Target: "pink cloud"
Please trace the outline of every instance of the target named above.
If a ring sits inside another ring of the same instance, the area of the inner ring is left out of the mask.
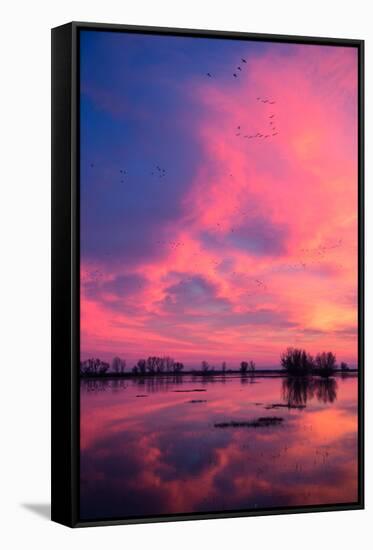
[[[331,349],[342,359],[356,362],[357,336],[346,339],[340,331],[356,324],[357,303],[345,299],[356,291],[357,220],[357,54],[354,48],[308,46],[294,46],[290,55],[276,54],[275,47],[257,58],[248,55],[247,75],[232,86],[211,78],[204,84],[193,82],[187,90],[200,104],[203,114],[195,129],[195,139],[200,145],[203,158],[183,202],[183,215],[163,230],[169,233],[176,244],[162,255],[143,264],[140,271],[128,274],[125,264],[111,273],[107,266],[100,266],[103,272],[97,295],[88,294],[92,278],[87,265],[82,269],[82,352],[112,355],[120,352],[133,358],[148,354],[174,354],[176,358],[190,363],[204,359],[237,361],[249,355],[261,364],[275,364],[283,348],[289,345],[303,345],[313,352],[326,348]],[[129,276],[143,278],[147,284],[135,289],[114,286]],[[262,310],[272,313],[265,324],[254,322]],[[204,281],[193,287],[191,281]]]

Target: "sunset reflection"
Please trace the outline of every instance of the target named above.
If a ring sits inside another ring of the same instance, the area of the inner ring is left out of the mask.
[[[314,387],[300,390],[303,408],[289,408],[289,383],[292,399],[296,393],[289,380],[281,378],[258,378],[254,384],[243,384],[240,377],[227,377],[224,383],[220,380],[204,383],[191,377],[184,377],[178,380],[166,377],[162,380],[81,381],[81,513],[83,519],[102,518],[262,508],[266,507],[349,503],[357,500],[357,378],[312,381]],[[283,418],[283,424],[258,428],[243,427],[219,429],[214,424],[226,421],[247,421],[274,416]],[[202,392],[187,391],[197,389],[207,390]]]

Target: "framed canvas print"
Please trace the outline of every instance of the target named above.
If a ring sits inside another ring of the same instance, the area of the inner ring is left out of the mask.
[[[69,526],[81,526],[355,509],[363,508],[363,41],[333,39],[79,23],[71,23],[52,30],[52,519]]]

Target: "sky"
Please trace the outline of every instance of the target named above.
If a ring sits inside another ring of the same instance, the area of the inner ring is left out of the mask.
[[[150,355],[168,355],[190,367],[197,367],[203,359],[216,366],[236,367],[241,360],[252,360],[262,367],[278,366],[281,353],[289,346],[301,347],[312,353],[333,350],[338,360],[357,365],[357,48],[152,35],[82,30],[80,38],[80,143],[81,240],[81,356],[109,360],[118,354],[130,365]]]

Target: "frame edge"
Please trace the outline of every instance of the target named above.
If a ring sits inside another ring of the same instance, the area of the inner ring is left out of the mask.
[[[51,219],[52,263],[51,267],[52,309],[51,315],[52,333],[51,378],[52,417],[51,426],[51,520],[71,527],[76,523],[74,499],[74,467],[72,458],[74,451],[74,425],[76,421],[73,404],[72,363],[72,305],[70,297],[72,292],[71,261],[72,234],[71,230],[72,214],[71,204],[72,192],[72,154],[73,150],[72,133],[72,105],[73,101],[72,78],[72,64],[73,48],[72,35],[73,25],[67,24],[51,30],[51,81],[52,94],[51,111]]]

